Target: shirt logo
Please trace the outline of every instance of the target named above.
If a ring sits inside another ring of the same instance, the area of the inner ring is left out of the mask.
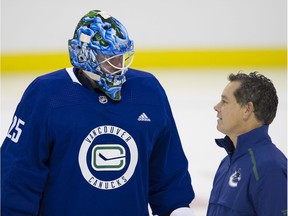
[[[108,101],[107,97],[105,96],[99,96],[99,102],[103,104],[106,104]]]
[[[92,186],[98,189],[107,190],[117,189],[127,183],[133,175],[138,161],[138,150],[134,139],[128,132],[116,126],[110,125],[104,125],[95,128],[86,136],[81,145],[78,157],[78,161],[82,175],[87,182]],[[102,142],[109,139],[110,143]]]
[[[96,145],[95,145],[92,151],[91,163],[94,170],[99,171],[113,171],[122,170],[125,166],[126,163],[125,148],[120,145],[116,144],[98,144]]]
[[[145,121],[150,122],[151,121],[148,116],[144,113],[142,113],[138,118],[137,120],[140,121]]]
[[[232,174],[229,179],[229,186],[233,187],[237,187],[239,182],[240,182],[241,178],[241,168],[240,168]]]

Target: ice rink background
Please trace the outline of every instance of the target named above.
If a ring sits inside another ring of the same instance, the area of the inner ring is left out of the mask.
[[[186,155],[189,161],[189,167],[192,177],[192,183],[196,193],[196,197],[191,205],[195,212],[195,216],[204,216],[206,212],[210,190],[215,172],[221,159],[227,154],[214,143],[214,138],[219,138],[224,136],[216,130],[216,113],[212,108],[219,100],[223,89],[228,82],[226,76],[230,73],[236,73],[239,69],[232,68],[188,69],[184,70],[154,69],[152,68],[148,70],[153,73],[160,81],[166,90],[175,119],[181,138]],[[286,68],[262,68],[257,70],[272,79],[278,93],[279,101],[279,105],[277,115],[274,121],[270,127],[270,133],[275,144],[287,155],[287,74]],[[24,90],[37,75],[3,75],[1,78],[1,144],[5,136],[10,125],[13,114]],[[244,69],[244,72],[250,72],[256,69]]]
[[[190,49],[213,49],[269,49],[287,48],[287,0],[243,0],[239,1],[227,0],[181,0],[177,1],[171,0],[161,1],[149,0],[136,2],[132,0],[110,1],[101,1],[87,0],[83,1],[65,0],[51,0],[47,1],[41,0],[1,0],[1,54],[24,54],[38,52],[62,52],[67,50],[67,41],[80,17],[92,9],[100,9],[105,10],[121,20],[129,30],[131,38],[135,41],[135,47],[140,50],[145,49],[160,50],[169,48]],[[214,174],[221,160],[225,155],[225,151],[214,144],[214,138],[224,136],[216,130],[216,113],[212,108],[219,100],[223,89],[228,82],[227,75],[242,70],[248,72],[257,70],[272,79],[278,92],[279,100],[278,114],[270,127],[270,133],[275,144],[287,155],[287,68],[262,68],[256,67],[244,68],[240,67],[230,68],[189,68],[181,70],[152,68],[148,69],[158,78],[166,90],[189,163],[189,167],[192,177],[192,183],[196,193],[196,197],[192,204],[196,216],[201,216],[205,215]],[[6,135],[14,112],[24,90],[36,76],[34,70],[31,74],[29,69],[26,75],[26,71],[12,71],[12,75],[6,71],[1,71],[1,143]],[[39,75],[45,73],[41,71]]]

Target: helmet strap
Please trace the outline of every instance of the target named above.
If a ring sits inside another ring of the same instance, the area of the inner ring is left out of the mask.
[[[91,79],[95,81],[100,81],[101,78],[100,75],[97,74],[89,71],[83,70],[82,70],[84,74],[90,78]]]

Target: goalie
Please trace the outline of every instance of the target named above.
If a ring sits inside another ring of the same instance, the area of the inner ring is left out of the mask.
[[[73,67],[59,70],[36,78],[26,90],[17,108],[10,128],[1,148],[2,177],[1,175],[2,201],[1,212],[3,216],[13,215],[82,216],[95,215],[104,216],[149,216],[148,205],[150,204],[153,214],[161,216],[191,215],[189,205],[194,198],[194,194],[188,169],[188,162],[184,153],[167,97],[160,83],[152,74],[129,68],[134,57],[134,44],[123,25],[116,19],[103,11],[93,10],[84,16],[80,21],[69,44],[69,53]]]

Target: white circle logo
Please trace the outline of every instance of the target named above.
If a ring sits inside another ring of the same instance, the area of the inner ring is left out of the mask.
[[[105,125],[94,128],[86,137],[82,143],[79,153],[78,160],[81,171],[83,176],[88,183],[92,186],[99,189],[105,190],[109,190],[118,188],[122,186],[127,183],[132,176],[135,170],[137,164],[138,158],[138,150],[135,142],[132,136],[126,131],[118,127],[110,125]],[[103,135],[110,135],[115,136],[119,138],[126,143],[127,147],[127,151],[122,144],[117,143],[107,144],[98,143],[93,146],[92,150],[90,148],[96,138]],[[124,170],[125,172],[120,175],[113,175],[118,177],[111,178],[106,175],[105,179],[101,179],[92,174],[92,172],[111,172],[111,173]],[[92,162],[91,163],[91,167],[88,166],[88,161]],[[130,154],[130,160],[127,159]],[[86,159],[89,158],[90,160]]]

